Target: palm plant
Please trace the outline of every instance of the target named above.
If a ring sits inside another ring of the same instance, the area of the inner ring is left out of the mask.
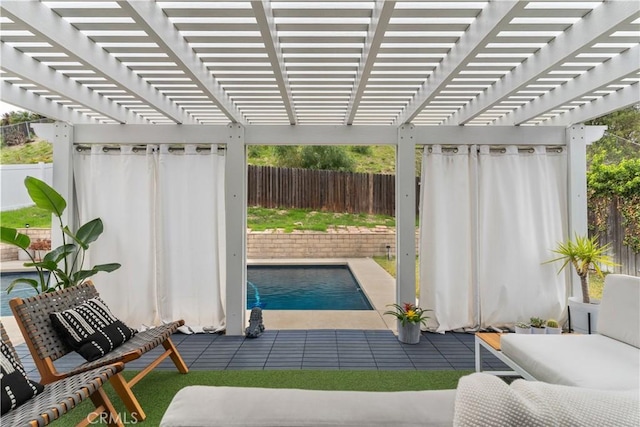
[[[560,272],[569,264],[573,265],[580,279],[583,303],[590,303],[588,276],[590,270],[593,269],[600,277],[604,276],[600,266],[618,266],[607,253],[611,245],[600,246],[597,241],[598,237],[594,236],[590,238],[587,236],[580,236],[576,234],[574,239],[566,242],[560,242],[554,252],[561,256],[547,262],[564,261],[559,271]]]
[[[51,292],[79,284],[99,272],[110,272],[119,268],[120,264],[115,263],[96,265],[89,269],[83,269],[86,251],[91,243],[95,241],[103,232],[103,224],[99,217],[83,225],[73,232],[62,221],[62,216],[67,204],[64,198],[50,186],[41,180],[28,176],[25,180],[25,185],[30,197],[37,207],[44,209],[57,218],[62,232],[62,245],[46,254],[41,260],[36,260],[27,249],[31,246],[30,236],[20,233],[15,228],[0,227],[0,241],[15,246],[27,253],[31,262],[24,263],[26,267],[34,267],[39,275],[38,279],[19,278],[13,281],[7,289],[10,293],[16,284],[23,283],[30,285],[39,293]]]

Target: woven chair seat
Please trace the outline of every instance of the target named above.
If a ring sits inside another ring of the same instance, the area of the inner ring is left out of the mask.
[[[2,424],[9,426],[19,426],[28,425],[34,421],[40,426],[46,426],[49,422],[58,418],[76,406],[100,388],[114,375],[123,369],[122,365],[103,367],[71,376],[59,381],[46,385],[43,393],[38,395],[16,409],[2,416]]]
[[[137,358],[141,355],[159,346],[171,336],[183,323],[182,321],[176,321],[149,329],[137,333],[129,340],[124,343],[101,358],[94,361],[84,363],[72,370],[66,372],[72,374],[85,371],[96,367],[121,361],[125,362]]]

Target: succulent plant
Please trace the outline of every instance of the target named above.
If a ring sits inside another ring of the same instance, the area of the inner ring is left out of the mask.
[[[537,317],[531,317],[530,319],[530,323],[532,327],[537,328],[542,328],[544,327],[546,322],[542,319]]]
[[[546,326],[550,328],[559,328],[559,323],[554,319],[548,319],[546,322]]]
[[[524,322],[517,322],[515,325],[516,327],[526,329],[531,327],[532,326],[528,323]]]

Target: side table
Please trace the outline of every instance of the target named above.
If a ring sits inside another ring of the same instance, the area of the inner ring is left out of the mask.
[[[494,356],[513,370],[511,371],[483,371],[487,373],[499,376],[520,376],[528,380],[536,380],[534,378],[512,360],[502,353],[500,346],[500,339],[503,334],[490,332],[479,332],[475,334],[475,368],[476,372],[482,372],[482,355],[481,348],[484,348]]]

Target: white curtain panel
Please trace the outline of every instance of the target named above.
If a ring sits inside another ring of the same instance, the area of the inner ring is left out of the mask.
[[[99,216],[104,223],[104,232],[97,241],[91,244],[85,267],[97,264],[117,262],[123,266],[112,273],[100,273],[92,278],[102,297],[118,317],[132,327],[155,324],[160,320],[157,307],[155,246],[154,241],[154,200],[155,162],[151,150],[134,153],[131,146],[122,146],[119,151],[104,151],[102,146],[95,145],[90,151],[76,152],[74,156],[74,174],[78,206],[78,216],[82,224]]]
[[[548,152],[544,146],[520,152],[516,146],[506,147],[505,152],[491,152],[487,146],[482,146],[479,156],[479,268],[478,275],[480,302],[481,326],[498,326],[526,320],[533,316],[544,318],[560,318],[564,313],[566,290],[563,277],[557,274],[557,265],[543,264],[554,256],[551,250],[566,234],[566,153]]]
[[[159,303],[162,320],[167,321],[178,318],[184,319],[187,325],[197,332],[203,329],[212,331],[224,329],[225,319],[223,285],[226,279],[224,250],[225,244],[224,199],[224,156],[218,154],[216,145],[210,150],[198,151],[196,145],[186,145],[183,152],[169,153],[169,146],[160,146],[157,196],[158,202],[157,238],[158,242],[158,289]]]
[[[473,280],[473,255],[472,251],[474,227],[472,223],[473,209],[474,165],[476,161],[476,152],[475,148],[470,152],[470,146],[462,146],[443,151],[439,144],[424,149],[422,167],[420,221],[420,285],[419,294],[421,307],[433,310],[427,324],[428,329],[441,332],[475,325],[476,308]]]
[[[543,263],[553,257],[551,250],[566,234],[566,164],[567,160],[564,152],[543,147],[520,150],[515,145],[492,151],[488,146],[482,146],[477,157],[475,148],[458,147],[454,150],[434,146],[425,148],[422,177],[420,226],[420,303],[422,307],[435,309],[428,326],[436,331],[493,326],[505,326],[534,317],[563,319],[567,292],[562,276],[557,275],[557,265]]]
[[[225,272],[224,157],[218,154],[216,147],[198,152],[195,146],[185,146],[183,151],[170,152],[166,146],[150,146],[135,153],[132,147],[124,145],[118,150],[103,150],[103,146],[92,146],[91,151],[77,152],[74,157],[74,173],[79,216],[83,223],[98,216],[105,224],[105,233],[91,247],[89,261],[93,263],[119,262],[123,267],[112,273],[99,273],[94,280],[102,296],[117,315],[130,326],[137,328],[183,318],[187,325],[196,331],[218,331],[225,327],[224,296]]]

